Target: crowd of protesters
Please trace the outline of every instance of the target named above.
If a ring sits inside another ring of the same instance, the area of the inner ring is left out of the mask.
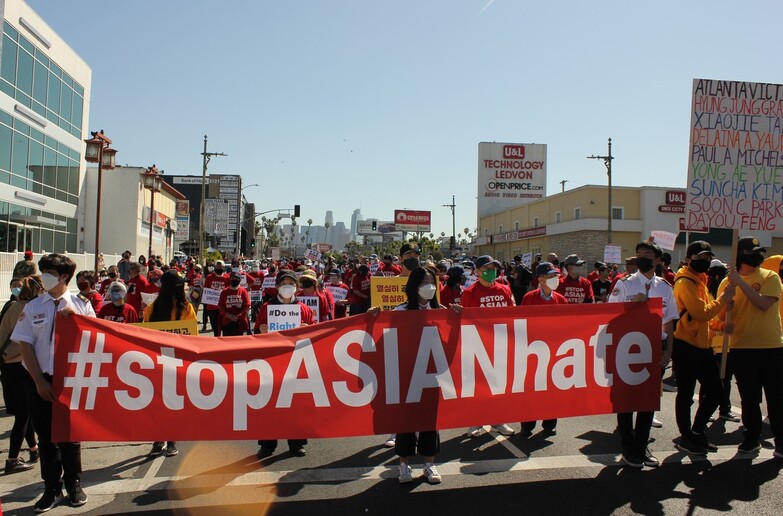
[[[339,261],[302,259],[209,261],[203,267],[191,259],[163,263],[158,256],[132,258],[127,250],[119,263],[97,271],[81,271],[76,277],[77,295],[67,289],[76,267],[66,255],[45,255],[36,266],[30,254],[14,268],[13,295],[0,314],[0,343],[3,347],[2,379],[7,412],[15,417],[5,474],[31,469],[39,457],[46,490],[34,509],[40,513],[62,502],[63,483],[72,506],[82,506],[88,498],[80,486],[81,460],[79,443],[51,443],[52,366],[49,352],[55,312],[84,314],[119,323],[147,322],[195,319],[201,307],[202,333],[209,328],[215,337],[268,333],[267,306],[297,304],[303,326],[380,310],[371,303],[370,286],[374,276],[406,277],[405,302],[396,310],[450,309],[548,305],[619,302],[643,302],[652,297],[663,298],[660,371],[662,377],[671,360],[678,387],[675,414],[680,436],[674,445],[684,453],[701,457],[717,450],[706,431],[715,411],[723,421],[740,422],[730,405],[731,378],[736,379],[741,401],[744,438],[737,451],[748,454],[760,449],[762,391],[766,395],[768,413],[775,440],[774,457],[783,458],[783,330],[781,326],[781,256],[764,257],[766,251],[753,236],[739,239],[737,255],[729,265],[715,259],[709,242],[697,241],[687,246],[685,260],[672,270],[672,257],[651,240],[639,242],[623,266],[595,262],[590,272],[585,275],[585,261],[571,253],[561,261],[557,254],[536,255],[526,264],[519,255],[504,264],[489,256],[437,261],[423,255],[415,242],[403,242],[398,255],[370,256]],[[616,414],[623,463],[632,468],[655,467],[660,464],[649,448],[651,428],[659,425],[653,412]],[[424,476],[430,484],[442,481],[434,462],[441,444],[436,428],[423,428],[420,432],[390,435],[384,443],[400,456],[399,482],[411,482],[410,457],[417,452],[425,458]],[[488,431],[508,436],[516,433],[511,422],[488,422],[492,425],[468,428],[467,435],[475,439]],[[155,441],[150,455],[177,455],[176,442]],[[275,452],[277,441],[261,440],[257,457],[263,460]],[[720,379],[723,335],[730,336],[726,376]],[[288,440],[289,453],[304,457],[306,439]],[[532,436],[537,421],[521,421],[520,436]],[[542,421],[543,435],[555,436],[557,419]],[[690,415],[697,383],[701,386],[695,416]],[[318,298],[318,309],[314,312],[301,298]],[[19,455],[26,440],[31,460],[25,462]],[[220,296],[202,303],[205,293],[218,291]],[[733,307],[730,322],[725,316],[729,307]]]

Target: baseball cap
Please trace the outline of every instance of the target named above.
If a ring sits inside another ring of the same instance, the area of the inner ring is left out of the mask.
[[[217,260],[215,263],[215,267],[218,268],[224,268],[225,266],[224,262],[221,260]]]
[[[585,261],[579,259],[578,255],[574,254],[572,254],[567,256],[564,262],[564,265],[568,266],[569,265],[575,265],[579,266],[584,265]]]
[[[555,273],[560,273],[554,266],[551,262],[541,262],[536,268],[536,276],[546,276]]]
[[[421,252],[417,244],[409,242],[405,242],[401,247],[400,252],[400,257],[401,257],[407,252],[413,251],[417,253],[417,254],[421,254]]]
[[[33,257],[33,254],[31,250],[26,250],[24,253],[24,257],[27,259],[29,259]]]
[[[738,248],[739,252],[746,251],[753,253],[765,253],[766,249],[760,245],[760,243],[758,239],[754,237],[744,237],[739,239],[738,244]]]
[[[275,279],[275,286],[279,285],[283,279],[288,278],[292,279],[293,281],[298,282],[298,279],[294,272],[288,269],[282,269],[277,275]]]
[[[709,243],[705,241],[698,240],[691,243],[687,248],[686,252],[686,256],[689,257],[695,255],[708,254],[713,257],[714,253],[711,251],[711,247]]]
[[[489,255],[482,255],[476,259],[475,264],[475,268],[478,269],[489,264],[493,264],[497,267],[501,267],[501,263],[494,259]]]

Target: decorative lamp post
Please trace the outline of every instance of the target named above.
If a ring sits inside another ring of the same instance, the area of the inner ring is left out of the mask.
[[[110,147],[112,141],[104,135],[104,130],[98,132],[91,132],[92,138],[84,140],[86,144],[85,161],[98,164],[97,189],[96,218],[95,231],[94,268],[97,274],[99,260],[100,248],[100,232],[101,210],[102,182],[102,173],[104,169],[110,170],[115,168],[115,160],[117,151]]]
[[[151,194],[150,219],[149,218],[150,225],[149,232],[150,230],[148,253],[148,260],[152,255],[152,249],[153,229],[155,216],[154,203],[155,193],[160,191],[162,182],[160,176],[161,170],[160,172],[154,164],[141,174],[144,188],[150,190]]]

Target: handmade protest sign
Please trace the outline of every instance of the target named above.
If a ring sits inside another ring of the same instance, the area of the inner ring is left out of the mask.
[[[267,323],[269,332],[274,332],[292,329],[300,327],[301,323],[301,306],[297,303],[295,304],[271,304],[267,305]]]
[[[315,323],[320,322],[320,309],[319,311],[320,298],[317,296],[297,296],[297,301],[302,302],[312,310],[313,314],[313,319]]]
[[[688,170],[685,227],[724,228],[751,231],[775,231],[783,224],[783,85],[778,84],[694,79],[691,118],[690,157]]]

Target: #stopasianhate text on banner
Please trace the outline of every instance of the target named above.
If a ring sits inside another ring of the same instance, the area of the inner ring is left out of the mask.
[[[54,386],[58,399],[53,408],[54,441],[151,441],[163,435],[172,440],[204,440],[338,437],[465,427],[496,421],[518,421],[658,409],[660,392],[661,302],[655,298],[647,303],[514,307],[490,309],[403,311],[361,315],[267,335],[214,338],[177,335],[80,316],[57,319]]]

